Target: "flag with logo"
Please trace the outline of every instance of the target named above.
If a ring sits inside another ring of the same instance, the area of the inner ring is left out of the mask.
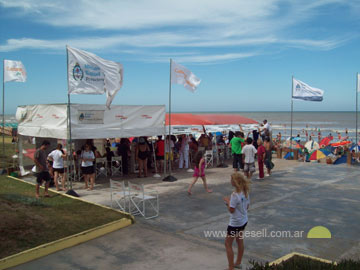
[[[27,76],[25,68],[21,61],[5,60],[4,61],[4,82],[25,82],[27,78]]]
[[[68,56],[68,94],[102,94],[106,93],[107,97],[106,105],[109,107],[116,94],[121,89],[123,78],[123,66],[120,64],[112,61],[106,60],[92,53],[67,46]]]
[[[298,99],[308,101],[319,101],[319,102],[323,100],[323,97],[324,91],[320,89],[313,87],[312,87],[301,81],[293,78],[293,85],[292,98],[294,99]]]
[[[195,76],[192,72],[183,66],[173,61],[171,61],[171,83],[183,85],[185,88],[194,93],[199,84],[200,84],[201,80]]]

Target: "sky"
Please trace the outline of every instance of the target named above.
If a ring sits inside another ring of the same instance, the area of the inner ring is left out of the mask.
[[[0,58],[22,61],[27,71],[27,83],[9,82],[5,84],[5,114],[14,114],[18,105],[58,103],[67,103],[66,45],[94,53],[105,59],[122,63],[124,67],[124,84],[112,104],[137,105],[169,105],[169,58],[191,70],[201,81],[196,93],[192,93],[180,85],[172,85],[172,111],[180,112],[213,111],[290,111],[292,76],[310,85],[324,90],[324,100],[320,102],[294,101],[294,111],[355,111],[356,89],[356,73],[360,71],[360,35],[358,30],[360,23],[360,1],[346,0],[242,0],[213,1],[209,0],[184,0],[180,1],[164,0],[91,0],[51,0],[0,0]],[[105,104],[107,98],[103,95],[71,95],[71,102]]]

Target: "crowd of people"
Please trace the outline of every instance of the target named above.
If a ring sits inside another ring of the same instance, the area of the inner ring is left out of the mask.
[[[230,218],[225,241],[226,251],[229,265],[229,269],[240,268],[244,250],[243,233],[248,221],[247,213],[250,202],[249,188],[251,178],[255,171],[255,160],[257,156],[259,179],[264,179],[264,165],[269,176],[274,165],[271,160],[272,150],[271,128],[264,119],[264,125],[260,128],[248,133],[246,137],[242,129],[234,133],[230,132],[228,137],[222,136],[215,137],[211,134],[202,134],[197,141],[192,135],[168,136],[164,139],[159,135],[155,143],[149,143],[148,138],[144,137],[135,138],[131,141],[124,137],[115,145],[116,149],[114,154],[114,147],[109,139],[105,145],[105,154],[101,154],[94,145],[93,141],[89,140],[77,151],[73,155],[75,160],[79,161],[86,189],[90,190],[94,188],[95,180],[96,158],[106,158],[106,166],[111,167],[113,156],[122,156],[122,171],[125,176],[129,173],[129,163],[130,157],[134,152],[138,167],[138,177],[148,177],[148,168],[153,168],[158,171],[162,171],[165,160],[170,161],[175,169],[175,156],[178,161],[178,169],[187,168],[193,165],[193,179],[188,188],[188,194],[192,196],[192,188],[199,178],[201,178],[205,189],[209,194],[213,191],[208,186],[205,172],[206,162],[204,155],[206,150],[211,150],[214,144],[222,144],[230,148],[233,156],[233,166],[234,172],[231,176],[231,184],[235,189],[229,197],[224,197],[224,201],[230,214]],[[39,186],[45,181],[45,191],[44,196],[48,197],[48,190],[50,181],[53,176],[57,190],[65,190],[66,173],[63,161],[69,157],[60,144],[48,154],[49,141],[44,140],[34,156],[37,174],[36,197],[39,198]],[[235,261],[232,245],[235,239],[238,247],[238,251]],[[156,166],[152,166],[152,161],[156,162]],[[61,187],[57,180],[61,179]],[[153,154],[155,158],[151,159]]]

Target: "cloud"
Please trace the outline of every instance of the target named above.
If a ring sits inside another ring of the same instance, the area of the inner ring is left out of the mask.
[[[60,32],[64,37],[54,40],[49,40],[45,37],[36,39],[30,36],[22,38],[9,38],[0,47],[1,52],[15,51],[24,49],[51,50],[65,50],[65,44],[87,50],[118,50],[131,52],[145,49],[154,54],[153,61],[162,61],[157,50],[162,49],[176,48],[185,60],[191,59],[195,62],[206,62],[206,58],[220,61],[253,56],[265,46],[290,47],[302,49],[321,50],[330,50],[342,45],[349,40],[350,33],[339,33],[330,28],[315,37],[310,27],[297,31],[302,24],[310,23],[328,6],[334,6],[351,9],[356,5],[354,1],[328,0],[305,0],[301,1],[285,0],[249,0],[245,1],[231,0],[224,1],[192,0],[173,1],[163,0],[139,0],[135,1],[127,0],[122,1],[112,0],[103,1],[71,0],[0,0],[0,7],[8,10],[7,15],[21,18],[36,23],[45,24]],[[185,56],[186,51],[195,49],[199,51],[197,55]],[[209,57],[208,48],[220,50]],[[75,33],[78,37],[73,39]]]

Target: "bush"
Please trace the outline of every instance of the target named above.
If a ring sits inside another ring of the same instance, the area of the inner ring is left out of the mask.
[[[284,261],[277,265],[269,265],[269,263],[262,264],[254,261],[250,261],[251,266],[250,270],[360,270],[360,262],[358,259],[357,261],[349,259],[350,260],[342,260],[338,263],[336,265],[323,262],[309,258],[296,255],[285,261]]]

